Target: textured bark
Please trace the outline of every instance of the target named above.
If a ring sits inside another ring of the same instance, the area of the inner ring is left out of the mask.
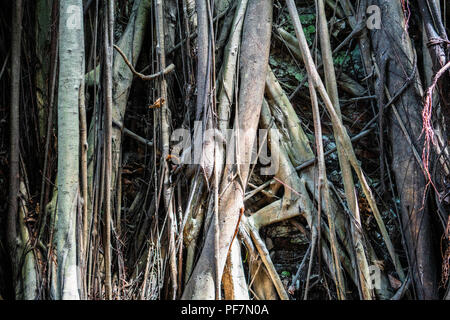
[[[104,148],[105,170],[105,203],[104,208],[105,230],[105,243],[104,247],[105,267],[105,284],[106,298],[112,300],[111,267],[111,197],[112,151],[111,141],[112,135],[112,110],[113,106],[112,99],[112,69],[113,45],[114,41],[113,37],[114,21],[114,3],[110,0],[104,6],[105,11],[105,15],[104,26],[105,24],[104,32],[105,76],[105,94],[104,119],[105,137]]]
[[[50,51],[50,47],[52,15],[52,0],[38,0],[36,3],[36,55],[39,62],[36,71],[36,100],[39,112],[39,127],[40,139],[44,138],[46,133],[47,117],[49,109],[47,108],[48,104],[48,99],[49,79],[51,56],[47,53]]]
[[[230,34],[229,40],[224,50],[224,63],[221,71],[220,82],[221,87],[218,93],[218,126],[224,135],[225,130],[229,128],[230,115],[231,111],[231,106],[234,99],[235,80],[236,74],[236,68],[238,57],[244,18],[248,2],[248,0],[241,0],[237,8]],[[222,169],[222,166],[218,166]]]
[[[82,0],[69,0],[60,2],[60,34],[59,51],[60,55],[59,74],[58,103],[58,192],[55,243],[57,256],[57,269],[56,280],[57,286],[56,299],[80,299],[78,275],[76,231],[79,184],[79,101],[82,80],[84,82],[84,56],[83,9]]]
[[[361,184],[362,190],[365,195],[379,228],[396,270],[401,280],[404,280],[404,272],[402,268],[397,254],[391,240],[385,224],[379,210],[370,186],[369,185],[366,176],[362,170],[361,165],[356,156],[347,131],[335,110],[333,105],[322,81],[318,73],[307,42],[295,5],[293,0],[287,0],[289,10],[294,26],[303,58],[308,74],[309,84],[313,84],[320,95],[329,114],[333,125],[335,138],[341,143],[346,154]]]
[[[12,57],[11,72],[10,135],[9,183],[9,204],[7,218],[7,240],[11,263],[12,280],[15,298],[28,300],[35,299],[38,294],[38,287],[36,267],[35,251],[30,249],[30,242],[31,236],[25,222],[27,213],[27,209],[26,205],[29,200],[29,195],[26,189],[24,181],[26,178],[25,169],[19,165],[20,159],[20,147],[19,143],[20,135],[20,116],[21,60],[22,16],[23,6],[21,0],[14,2],[12,13],[12,38],[11,53]]]
[[[409,257],[416,292],[419,299],[437,299],[436,268],[431,241],[431,230],[429,212],[424,201],[426,180],[420,166],[417,162],[397,119],[393,112],[389,112],[389,136],[393,157],[392,162],[400,203],[402,227],[406,240],[406,247]],[[380,0],[370,2],[379,6],[382,10],[382,29],[372,31],[372,43],[378,66],[382,64],[381,57],[387,56],[389,60],[386,75],[387,88],[392,97],[411,74],[415,63],[413,48],[408,35],[404,33],[404,18],[400,3],[396,1]],[[420,140],[422,123],[421,119],[422,91],[419,76],[415,73],[411,86],[406,89],[395,104],[399,115],[411,138],[417,150],[421,150],[422,141]]]
[[[218,112],[217,126],[224,136],[230,124],[231,108],[234,98],[235,89],[236,69],[244,19],[247,6],[249,0],[241,0],[237,6],[232,24],[230,33],[226,32],[229,39],[224,50],[224,54],[223,65],[221,69],[219,78],[220,88],[217,99],[217,107]],[[237,262],[237,258],[240,254],[240,244],[233,242],[227,262],[223,279],[224,285],[225,298],[230,299],[234,297],[245,300],[249,298],[248,291],[243,272],[242,262]],[[225,161],[225,150],[218,144],[215,153],[215,174],[219,179],[222,175]]]
[[[208,70],[210,49],[209,40],[210,35],[206,0],[196,0],[196,6],[198,25],[198,29],[197,46],[198,50],[197,57],[197,72],[196,76],[197,80],[197,97],[195,119],[200,120],[202,114],[208,112],[205,103],[209,99],[210,89],[210,73]]]
[[[166,213],[169,219],[168,224],[169,259],[170,277],[172,286],[171,298],[175,300],[177,291],[177,268],[176,257],[175,238],[176,226],[174,210],[172,198],[173,192],[169,179],[169,172],[166,166],[164,170],[163,183],[163,191],[164,195],[163,197]],[[167,81],[163,76],[160,83],[160,89],[159,94],[162,102],[161,105],[161,129],[162,151],[162,157],[163,161],[166,161],[170,151],[170,143],[169,139],[170,133],[169,113],[167,99],[168,99],[167,86]],[[164,70],[166,66],[165,39],[165,24],[163,12],[163,2],[160,0],[156,0],[156,21],[157,25],[156,29],[157,37],[157,41],[159,49],[159,69]],[[164,162],[163,167],[168,164]]]
[[[143,44],[145,29],[147,25],[151,0],[135,0],[133,6],[127,26],[119,41],[116,44],[128,58],[130,63],[135,67]],[[112,73],[113,82],[112,107],[112,122],[123,125],[127,103],[134,75],[124,60],[116,50],[114,50]],[[112,127],[111,136],[111,156],[112,160],[111,183],[111,200],[114,204],[114,197],[117,184],[122,144],[122,128],[116,125]],[[94,161],[99,161],[98,154],[94,154],[96,151],[94,147],[98,132],[94,131],[96,119],[93,115],[89,126],[87,159],[88,163],[87,174],[88,195],[90,198],[93,194],[95,170],[97,165]],[[88,199],[88,220],[90,224],[96,217],[91,216],[96,213],[93,211],[92,205],[93,198]],[[90,82],[94,82],[94,73],[92,69],[86,76],[86,86]],[[96,82],[99,83],[100,75],[100,65],[96,69]]]
[[[23,265],[21,262],[18,280],[19,285],[16,285],[16,299],[33,300],[38,297],[38,287],[39,289],[38,275],[35,254],[40,252],[37,250],[31,250],[30,246],[32,237],[25,222],[28,211],[26,205],[30,198],[22,177],[21,179],[20,184],[20,192],[22,196],[20,200],[18,220],[19,218],[20,242],[20,250],[17,251],[18,256],[23,257]]]
[[[353,244],[355,248],[355,254],[357,262],[357,267],[360,280],[360,292],[363,299],[372,300],[372,294],[369,288],[368,282],[370,277],[366,255],[364,250],[362,237],[360,232],[361,222],[353,177],[350,164],[345,154],[339,141],[336,142],[337,146],[339,161],[348,207],[355,218],[351,223]],[[330,40],[325,12],[324,0],[318,0],[320,40],[322,56],[324,67],[325,80],[327,91],[339,117],[342,119],[335,73]]]
[[[272,0],[253,0],[249,1],[244,23],[240,64],[240,71],[241,75],[240,84],[238,117],[235,128],[241,130],[237,148],[240,159],[239,169],[234,165],[226,165],[224,173],[224,177],[221,184],[221,191],[222,195],[219,204],[219,221],[220,235],[219,270],[223,271],[229,247],[237,226],[240,211],[243,206],[244,188],[248,176],[251,151],[256,137],[256,133],[264,92],[264,83],[269,55],[272,17]],[[190,279],[187,284],[182,299],[215,299],[214,268],[214,227],[211,223],[207,233],[204,247]],[[238,170],[240,177],[234,177]]]
[[[0,107],[0,197],[3,195],[0,242],[0,299],[132,299],[240,299],[449,299],[448,281],[450,256],[448,207],[449,153],[448,149],[449,45],[444,15],[448,10],[439,0],[317,0],[313,1],[233,0],[19,0],[6,2],[0,13],[0,99],[7,108]],[[292,281],[286,272],[296,274]],[[89,60],[87,73],[84,58]]]
[[[439,9],[436,5],[436,1],[432,1],[418,0],[418,4],[423,20],[424,29],[427,39],[428,50],[432,59],[433,67],[433,74],[438,72],[448,61],[450,57],[450,43],[444,27]],[[442,107],[441,108],[447,128],[447,140],[450,136],[450,130],[448,130],[450,126],[450,72],[446,71],[438,81],[438,88],[442,103]]]
[[[12,64],[11,69],[12,73],[11,80],[10,126],[10,147],[9,170],[9,190],[7,222],[7,241],[9,249],[11,261],[11,267],[13,278],[13,285],[15,285],[19,267],[18,265],[20,257],[17,255],[18,249],[17,226],[18,201],[20,176],[19,169],[19,157],[20,153],[19,144],[20,127],[19,116],[20,90],[21,43],[22,25],[22,0],[17,0],[12,7],[12,44],[11,48]]]
[[[124,53],[132,64],[136,65],[143,43],[145,30],[146,30],[151,2],[150,0],[135,0],[133,6],[129,21],[125,30],[117,45]],[[113,103],[112,116],[113,122],[123,123],[128,99],[134,75],[118,52],[114,51],[113,68]],[[113,196],[117,185],[117,177],[121,150],[122,132],[121,128],[113,125],[112,132],[112,159],[111,192]],[[91,129],[88,138],[88,143],[89,147],[88,154],[88,184],[90,194],[92,189],[92,182],[94,166],[93,159],[93,150],[95,134]],[[95,116],[93,118],[89,129],[94,127]],[[97,69],[96,76],[100,77],[100,73]]]

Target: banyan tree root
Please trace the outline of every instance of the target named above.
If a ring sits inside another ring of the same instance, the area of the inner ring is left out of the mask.
[[[284,189],[284,195],[282,200],[275,201],[252,215],[247,220],[249,225],[253,227],[251,229],[255,234],[261,227],[302,215],[305,217],[314,235],[317,235],[317,212],[314,207],[313,201],[309,196],[306,181],[302,174],[300,178],[294,168],[284,147],[285,143],[282,141],[280,148],[277,143],[271,144],[271,150],[272,154],[279,154],[279,169],[276,175],[278,181],[283,181]],[[261,119],[264,128],[268,125],[272,117],[267,103],[264,101]],[[341,260],[345,261],[345,254],[339,249]],[[333,265],[328,265],[330,271],[335,269]],[[271,137],[271,141],[277,141],[275,137]],[[325,261],[332,263],[330,259],[325,259]],[[353,271],[350,266],[350,275]],[[329,253],[325,258],[330,257]],[[301,128],[296,128],[296,130],[301,130]],[[328,198],[329,204],[331,202]],[[345,264],[348,266],[351,264]],[[327,238],[330,239],[329,235]]]
[[[353,247],[354,245],[359,279],[359,288],[361,297],[366,300],[372,299],[373,293],[370,287],[369,280],[370,276],[368,264],[363,244],[361,228],[362,228],[355,188],[350,163],[343,153],[341,144],[338,141],[337,146],[339,160],[348,207],[354,219],[351,220]],[[324,68],[325,79],[327,90],[338,115],[341,119],[341,112],[339,102],[338,89],[334,67],[330,40],[325,12],[325,5],[323,0],[318,0],[317,4],[319,15],[319,27],[320,39]]]
[[[218,271],[223,272],[229,248],[237,226],[240,211],[243,206],[244,191],[249,171],[249,166],[252,147],[255,140],[258,123],[264,92],[264,81],[268,62],[270,45],[272,18],[272,0],[266,0],[258,1],[250,0],[248,6],[244,21],[240,62],[240,70],[239,105],[234,128],[239,134],[237,141],[236,152],[239,165],[226,165],[224,172],[220,189],[219,215],[220,245],[218,256]],[[183,293],[182,299],[215,299],[215,278],[221,278],[221,274],[214,276],[214,227],[207,230],[205,243],[197,263]]]
[[[397,183],[397,188],[400,199],[400,209],[402,226],[405,237],[410,266],[412,270],[412,279],[418,299],[437,299],[437,286],[435,262],[432,247],[430,216],[423,201],[425,194],[426,182],[421,166],[414,157],[409,141],[413,141],[413,147],[420,142],[421,128],[420,107],[422,103],[421,98],[423,91],[419,78],[416,73],[414,77],[413,86],[408,87],[398,99],[402,108],[397,108],[397,112],[390,113],[390,127],[389,138],[394,156],[392,169]],[[383,8],[383,15],[384,19],[382,29],[372,32],[372,44],[378,65],[381,65],[380,57],[383,51],[389,60],[389,71],[385,74],[388,92],[396,92],[405,82],[405,72],[409,75],[415,67],[414,53],[410,38],[404,32],[404,22],[402,9],[399,3],[388,1],[368,1]],[[405,128],[410,137],[405,137],[405,132],[401,127]]]
[[[355,97],[359,97],[364,95],[365,90],[362,86],[346,73],[341,72],[337,81],[340,87],[346,92]],[[283,28],[278,28],[277,31],[280,35],[284,42],[284,43],[289,49],[292,53],[296,59],[302,60],[301,51],[299,50],[295,36],[292,35]],[[321,54],[317,53],[319,60],[322,60]],[[318,65],[320,66],[323,64],[321,63]]]
[[[310,84],[314,86],[319,93],[323,100],[326,108],[329,114],[334,127],[335,127],[334,134],[337,140],[339,140],[343,147],[343,149],[357,175],[364,193],[378,225],[384,241],[396,270],[401,280],[405,278],[404,272],[401,266],[398,255],[397,255],[380,213],[374,197],[366,178],[357,159],[349,137],[347,132],[335,110],[323,83],[318,73],[311,55],[294,3],[292,0],[288,0],[287,4],[292,18],[302,54],[309,76]]]
[[[281,144],[287,148],[288,157],[293,164],[297,165],[305,162],[314,157],[307,138],[301,127],[300,122],[288,98],[277,81],[270,68],[266,80],[266,93],[271,102],[270,108],[276,123],[286,125],[278,128],[280,132],[289,132],[286,138],[284,134],[280,136]],[[336,220],[336,231],[342,242],[349,257],[338,247],[339,254],[344,267],[354,282],[357,287],[359,281],[354,278],[354,273],[355,259],[352,253],[354,249],[351,240],[348,239],[348,227],[342,212],[331,196],[329,201]],[[315,195],[315,200],[319,201],[317,190],[315,190],[315,182],[316,172],[314,166],[301,171],[301,178],[305,183],[308,190]],[[375,288],[377,296],[384,299],[389,298],[392,294],[389,290],[388,280],[384,272],[381,272],[381,286]],[[260,225],[270,224],[271,218],[270,214],[256,214],[250,218],[256,221],[267,221]],[[370,261],[378,261],[370,242],[366,242],[367,254],[370,258]],[[272,154],[283,153],[278,150],[272,150]],[[274,222],[278,219],[283,220],[281,217],[273,216]],[[267,212],[271,212],[262,208],[260,213]],[[269,144],[271,148],[278,145]],[[291,178],[291,173],[286,175]],[[262,122],[264,114],[262,112]],[[321,201],[325,205],[326,201]],[[264,185],[270,185],[270,182]],[[280,164],[284,163],[280,160]],[[360,232],[364,232],[361,228]]]

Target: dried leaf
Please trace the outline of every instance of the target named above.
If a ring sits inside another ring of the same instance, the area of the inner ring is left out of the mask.
[[[159,108],[165,103],[165,99],[161,98],[158,98],[153,104],[148,107],[151,108]]]

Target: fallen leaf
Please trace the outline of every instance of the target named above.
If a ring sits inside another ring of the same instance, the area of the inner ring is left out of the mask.
[[[165,103],[165,99],[161,98],[158,98],[153,104],[148,107],[151,108],[159,108]]]

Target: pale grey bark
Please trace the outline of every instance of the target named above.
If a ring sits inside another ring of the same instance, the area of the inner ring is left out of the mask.
[[[358,206],[358,200],[356,196],[355,187],[350,163],[346,157],[341,144],[337,141],[337,147],[338,155],[347,202],[348,207],[355,218],[351,225],[352,231],[352,237],[355,249],[355,254],[358,266],[358,272],[360,280],[360,292],[363,299],[371,300],[373,295],[371,291],[369,282],[370,276],[369,268],[364,247],[363,238],[359,229],[361,229],[361,221]],[[327,25],[327,19],[325,13],[325,6],[323,0],[319,0],[317,3],[319,13],[320,37],[321,50],[324,67],[325,81],[327,91],[340,119],[342,119],[339,98],[338,89],[334,67],[330,38]]]
[[[18,223],[19,228],[20,248],[17,252],[18,256],[23,257],[23,265],[21,262],[21,267],[19,281],[22,284],[16,286],[16,299],[33,300],[37,298],[38,294],[38,281],[35,252],[30,247],[31,243],[30,240],[31,236],[25,222],[26,217],[28,213],[26,203],[29,198],[29,195],[23,180],[25,178],[21,178],[20,185],[20,192],[22,196],[19,201],[19,212],[18,216],[19,224]]]
[[[83,5],[82,0],[67,0],[60,2],[60,28],[59,33],[60,37],[59,48],[60,59],[59,70],[58,105],[58,192],[55,243],[57,258],[57,284],[56,299],[80,299],[77,271],[76,215],[78,199],[79,183],[79,99],[81,83],[84,79],[84,45],[82,9]]]
[[[142,47],[145,29],[146,30],[151,2],[150,0],[135,0],[133,6],[132,12],[127,26],[120,40],[117,42],[117,46],[121,48],[132,64],[136,65]],[[117,52],[114,52],[113,67],[112,71],[113,81],[113,102],[112,117],[113,121],[124,122],[126,107],[131,87],[131,84],[134,76],[132,72]],[[120,128],[113,127],[112,132],[112,155],[111,194],[114,195],[117,184],[117,175],[119,164],[122,136]]]
[[[242,48],[240,59],[240,85],[238,113],[234,129],[241,132],[236,148],[241,164],[237,166],[226,165],[221,184],[221,198],[219,202],[219,222],[220,234],[219,271],[223,273],[230,244],[238,224],[239,212],[243,208],[244,190],[250,169],[250,156],[256,133],[264,92],[264,81],[266,73],[269,55],[272,20],[272,0],[261,1],[249,0],[243,28]],[[206,232],[205,243],[197,263],[185,288],[182,299],[191,299],[198,300],[215,298],[214,262],[214,228],[210,227]],[[220,273],[218,278],[223,277]]]
[[[132,65],[136,65],[143,44],[144,34],[147,25],[151,2],[150,0],[135,0],[133,6],[127,27],[119,40],[115,43],[122,51],[129,60]],[[126,107],[134,75],[124,60],[116,50],[114,51],[112,74],[113,82],[113,95],[112,118],[112,122],[123,124],[125,116]],[[112,158],[111,191],[113,200],[117,184],[117,175],[119,167],[122,139],[122,128],[119,126],[112,126]],[[92,195],[95,162],[94,164],[94,146],[96,132],[94,130],[95,117],[93,116],[89,127],[88,142],[88,150],[87,154],[88,160],[88,194]],[[100,84],[100,64],[85,75],[86,85]],[[92,221],[92,212],[88,211],[88,221]]]

